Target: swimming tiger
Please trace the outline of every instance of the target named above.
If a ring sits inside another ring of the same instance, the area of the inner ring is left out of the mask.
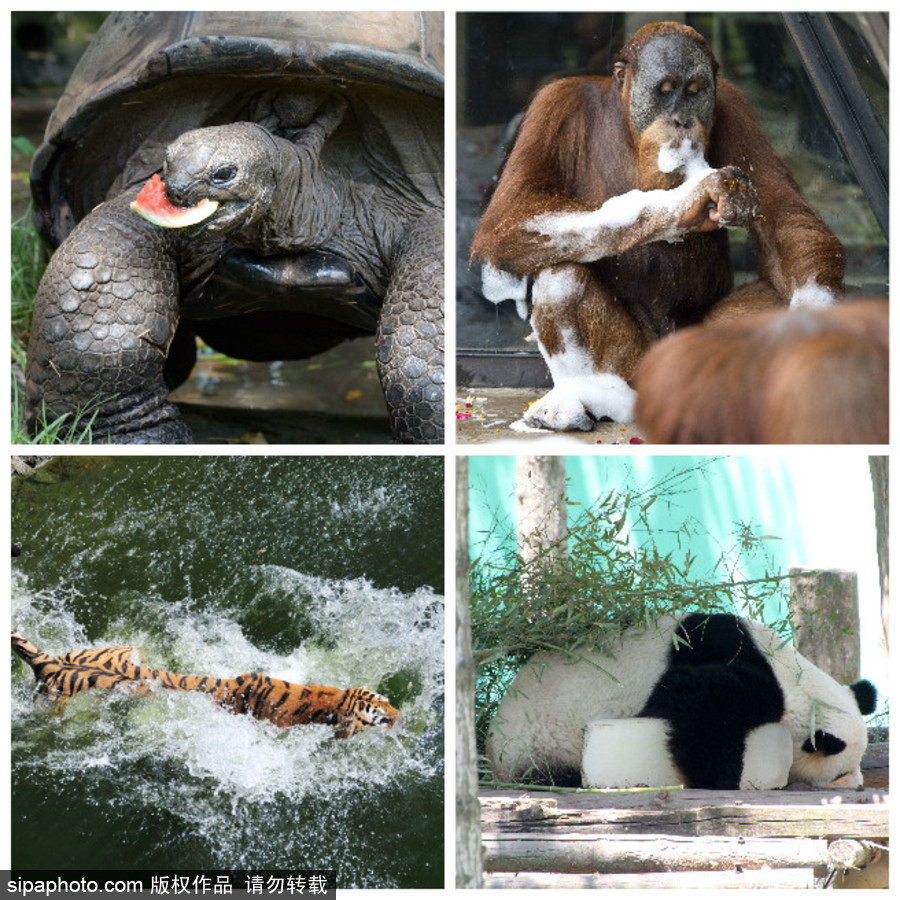
[[[89,688],[116,688],[121,686],[142,693],[148,692],[157,684],[173,690],[194,691],[210,694],[218,704],[234,713],[247,713],[282,727],[304,724],[333,725],[337,737],[346,738],[372,726],[392,727],[399,714],[387,699],[366,688],[342,689],[324,686],[297,684],[255,673],[248,673],[232,678],[194,677],[167,672],[140,665],[140,653],[127,646],[79,650],[54,657],[40,651],[19,632],[13,631],[11,641],[13,650],[30,665],[37,680],[37,692],[55,699],[64,699]]]

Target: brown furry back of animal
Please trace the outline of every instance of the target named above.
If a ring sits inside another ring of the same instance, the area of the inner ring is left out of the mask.
[[[185,676],[142,666],[137,651],[125,646],[81,650],[54,657],[40,651],[18,632],[12,632],[11,648],[32,667],[37,683],[38,692],[56,699],[65,699],[90,688],[123,688],[143,693],[152,690],[155,684],[173,690],[202,692],[212,695],[218,704],[235,713],[247,713],[282,727],[304,724],[322,724],[334,726],[336,737],[348,737],[374,725],[391,728],[399,714],[387,699],[366,688],[344,690],[332,687],[296,684],[256,673],[248,673],[232,678],[220,678]]]
[[[770,313],[697,326],[679,331],[654,346],[641,363],[634,384],[638,395],[635,418],[651,443],[847,443],[887,443],[889,439],[888,303],[884,300],[853,301],[822,309]]]

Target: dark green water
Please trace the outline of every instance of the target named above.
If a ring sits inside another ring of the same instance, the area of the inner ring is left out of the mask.
[[[232,675],[255,670],[297,682],[370,687],[387,696],[403,713],[394,730],[374,729],[340,742],[327,727],[278,728],[251,718],[228,714],[200,695],[163,691],[139,698],[106,691],[81,694],[57,712],[33,701],[33,678],[25,663],[16,664],[12,678],[12,868],[19,869],[337,868],[339,887],[441,887],[443,883],[443,457],[129,457],[55,460],[52,482],[18,481],[12,492],[12,535],[23,551],[13,562],[12,624],[48,653],[113,644],[137,645],[149,664],[187,674]]]

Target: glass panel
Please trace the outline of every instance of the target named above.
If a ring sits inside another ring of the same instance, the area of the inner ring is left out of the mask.
[[[487,194],[530,95],[549,79],[576,74],[609,74],[612,59],[630,34],[649,21],[678,18],[705,34],[720,62],[720,75],[740,85],[777,152],[786,160],[807,199],[840,238],[848,252],[846,281],[848,292],[886,295],[888,246],[847,158],[822,108],[780,14],[689,14],[555,13],[487,14],[469,13],[458,16],[457,251],[457,330],[459,353],[512,351],[537,353],[533,343],[524,341],[531,328],[517,316],[515,304],[508,301],[496,306],[481,296],[479,264],[468,265],[469,245]],[[832,18],[886,130],[888,88],[876,54],[870,49],[864,25],[853,13]],[[735,230],[730,233],[736,284],[756,279],[756,256],[747,231]]]

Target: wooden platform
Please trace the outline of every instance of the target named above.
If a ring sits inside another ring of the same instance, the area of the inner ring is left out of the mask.
[[[886,788],[871,787],[861,791],[787,790],[761,792],[682,790],[627,792],[563,792],[488,790],[480,792],[486,887],[667,887],[756,888],[821,886],[830,875],[832,886],[848,886],[866,872],[865,886],[886,886],[889,827],[889,796]]]

